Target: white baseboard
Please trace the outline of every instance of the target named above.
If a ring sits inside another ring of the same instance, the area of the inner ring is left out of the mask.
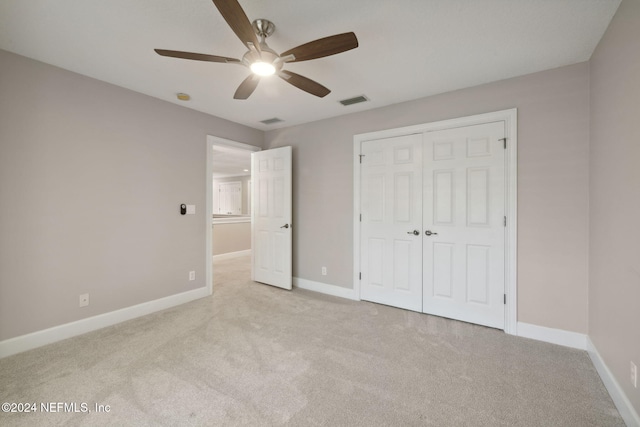
[[[517,322],[517,334],[515,335],[523,337],[560,345],[583,350],[587,350],[587,335],[579,333],[536,325],[521,322]]]
[[[110,312],[50,328],[5,340],[0,342],[0,358],[9,356],[59,341],[116,324],[179,305],[210,295],[209,290],[205,287],[147,302]]]
[[[590,338],[587,336],[587,351],[596,369],[611,397],[615,405],[627,426],[631,427],[635,426],[640,427],[640,417],[634,408],[626,395],[602,358]]]
[[[565,346],[587,351],[596,369],[615,405],[617,409],[627,426],[632,427],[640,427],[640,418],[630,401],[609,369],[595,347],[588,335],[519,322],[517,324],[517,335],[523,337]]]
[[[293,277],[293,286],[299,288],[344,298],[352,300],[359,300],[354,289],[346,288],[334,285]]]
[[[251,255],[251,249],[248,249],[248,250],[226,253],[212,256],[212,261],[216,261],[235,258],[248,255]]]

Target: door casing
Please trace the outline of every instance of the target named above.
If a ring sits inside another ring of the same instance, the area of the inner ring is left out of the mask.
[[[356,135],[354,137],[354,174],[353,237],[354,253],[353,264],[354,268],[353,281],[354,290],[359,300],[360,290],[360,251],[360,229],[361,181],[360,158],[362,142],[377,139],[389,138],[418,133],[423,133],[454,128],[501,121],[505,123],[506,151],[505,180],[505,209],[507,218],[505,238],[505,288],[506,296],[505,319],[505,333],[517,335],[517,162],[517,108],[505,110],[398,128]]]

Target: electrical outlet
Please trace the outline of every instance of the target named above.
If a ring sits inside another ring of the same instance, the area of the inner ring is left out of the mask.
[[[328,275],[327,274],[327,269],[324,265],[321,269],[321,274],[324,276]]]
[[[84,307],[89,305],[89,294],[87,293],[88,294],[83,294],[79,295],[79,307]]]
[[[190,271],[189,274],[189,281],[194,281],[196,277],[195,276],[196,272],[194,271]]]
[[[632,384],[634,388],[637,388],[637,380],[638,372],[637,367],[631,360],[630,365],[630,379]]]

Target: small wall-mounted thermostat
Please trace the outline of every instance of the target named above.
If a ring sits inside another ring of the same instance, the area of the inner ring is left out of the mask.
[[[196,213],[196,207],[195,205],[191,205],[181,204],[180,207],[180,214],[183,215],[189,214],[192,215]]]

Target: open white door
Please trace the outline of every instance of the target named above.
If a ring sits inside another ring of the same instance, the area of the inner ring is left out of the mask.
[[[251,153],[252,177],[251,203],[252,221],[252,280],[290,290],[292,285],[292,194],[291,147],[283,147],[274,149]]]

